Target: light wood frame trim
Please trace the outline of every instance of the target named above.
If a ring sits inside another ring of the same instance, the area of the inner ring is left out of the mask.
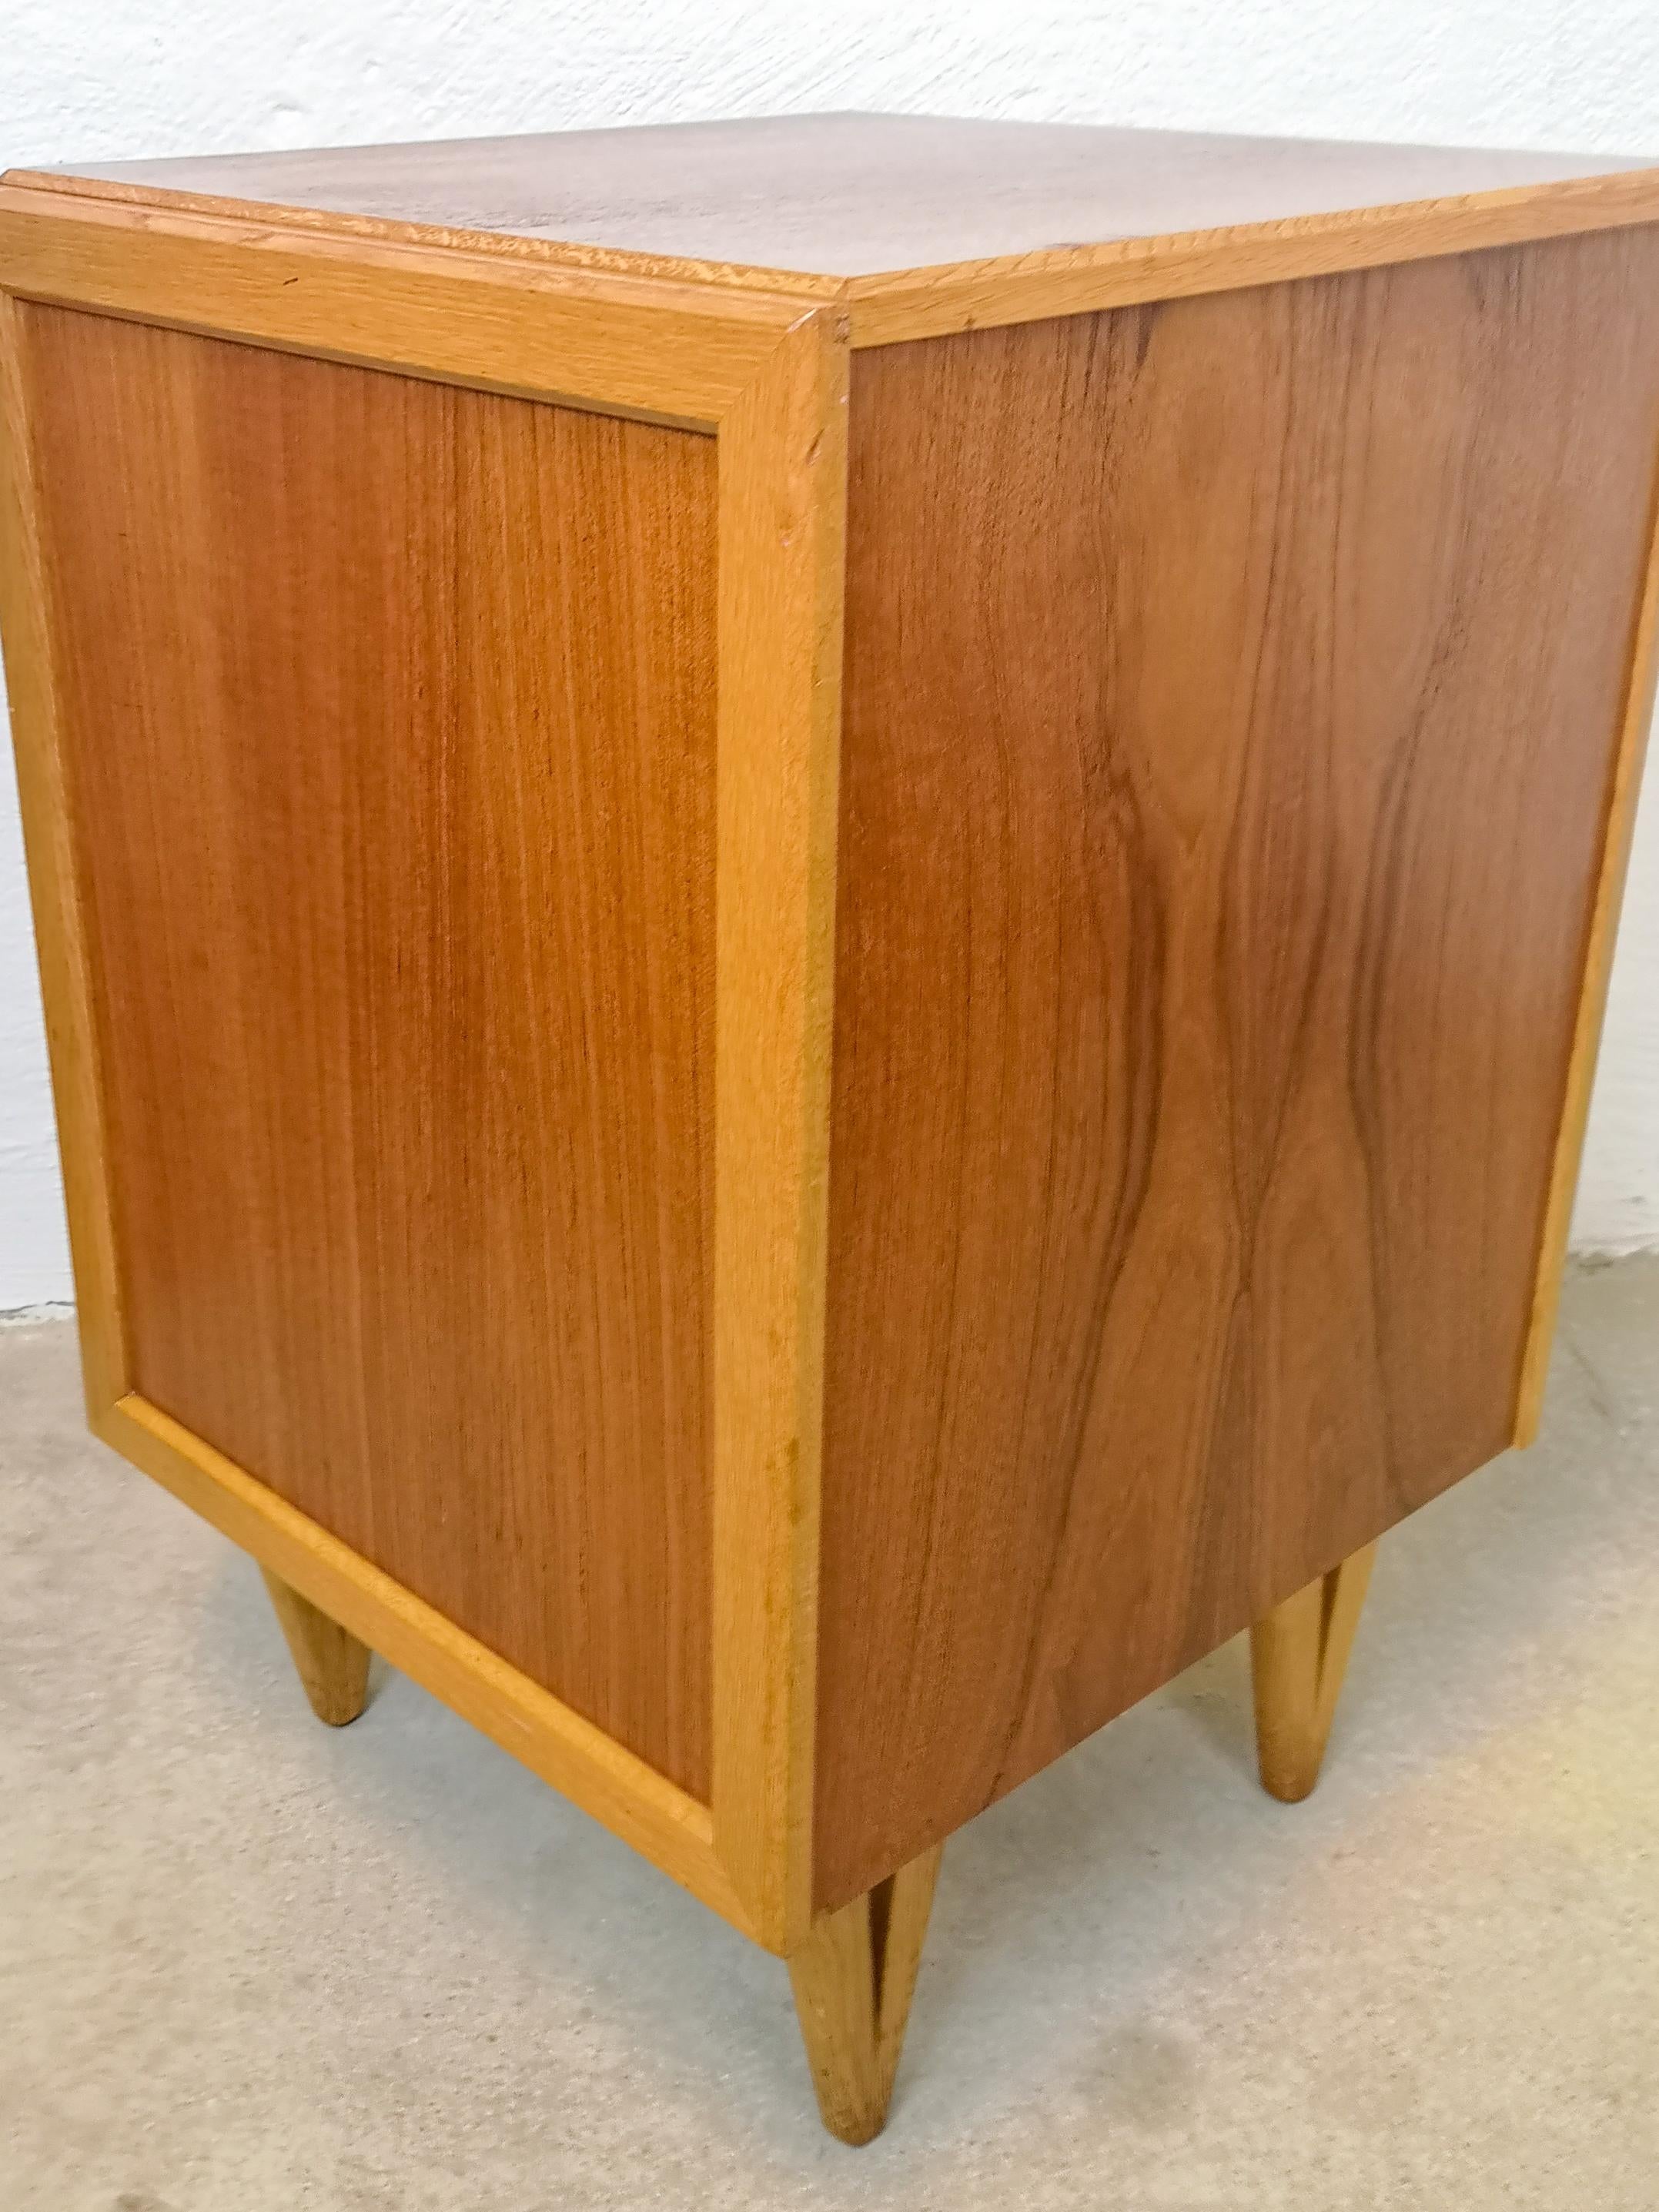
[[[127,1395],[93,1421],[94,1432],[344,1628],[410,1677],[747,1933],[747,1917],[714,1855],[712,1816],[707,1808],[141,1395]]]
[[[714,432],[803,309],[793,296],[686,287],[437,248],[294,229],[273,221],[222,219],[17,188],[0,188],[0,283],[14,295],[354,364]]]
[[[618,276],[664,286],[708,287],[783,295],[826,305],[840,304],[849,287],[846,277],[815,272],[556,240],[529,234],[490,230],[204,193],[105,178],[19,167],[0,173],[0,188],[83,199],[231,222],[253,222],[287,231],[326,234],[337,239],[428,247],[513,260],[577,275]]]
[[[890,272],[851,279],[845,295],[853,346],[859,348],[944,336],[964,331],[1362,270],[1659,220],[1659,167],[1393,205],[1050,250],[1023,256]]]
[[[786,1951],[805,1938],[811,1918],[811,1771],[815,1714],[819,1480],[827,1261],[827,1206],[848,364],[842,329],[820,310],[799,323],[720,430],[720,576],[716,861],[714,1805],[716,1846],[768,1944]]]
[[[1617,932],[1659,674],[1659,466],[1656,462],[1644,575],[1632,633],[1599,865],[1584,947],[1580,989],[1559,1128],[1542,1224],[1539,1257],[1518,1381],[1512,1443],[1524,1449],[1537,1439],[1605,1013]],[[1656,452],[1659,453],[1659,424],[1655,425]]]
[[[46,995],[89,1413],[94,1433],[764,1947],[785,1953],[805,1939],[809,1917],[848,354],[844,320],[808,301],[702,294],[593,276],[550,281],[512,261],[274,236],[249,227],[0,193],[0,594],[28,860]],[[35,300],[422,376],[674,422],[718,440],[718,620],[713,1783],[705,1807],[134,1391],[124,1331],[75,811],[56,701],[45,568],[15,301]]]
[[[44,196],[124,211],[131,221],[156,212],[343,246],[349,251],[383,246],[506,261],[573,283],[597,274],[682,290],[689,300],[712,290],[764,303],[768,294],[842,310],[854,348],[886,344],[990,326],[1373,267],[1659,220],[1659,164],[1485,191],[1180,233],[1161,234],[899,270],[842,276],[750,265],[305,208],[283,207],[115,180],[15,168],[0,179],[0,201],[37,202]]]
[[[14,301],[0,289],[0,633],[3,633],[6,678],[57,1124],[59,1135],[86,1403],[94,1425],[127,1388],[119,1284],[107,1189],[101,1098],[85,917],[72,837],[74,814],[52,672],[48,588],[35,526],[37,500]]]

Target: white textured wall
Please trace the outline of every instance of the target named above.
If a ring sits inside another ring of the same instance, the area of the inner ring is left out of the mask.
[[[366,141],[851,106],[1284,133],[1659,153],[1659,5],[1650,0],[839,0],[832,9],[771,0],[589,0],[565,8],[526,0],[301,0],[245,9],[215,0],[0,0],[0,164]],[[1659,1242],[1659,776],[1642,817],[1575,1235],[1582,1245],[1612,1248]],[[9,778],[0,787],[0,1310],[69,1296],[36,988]]]

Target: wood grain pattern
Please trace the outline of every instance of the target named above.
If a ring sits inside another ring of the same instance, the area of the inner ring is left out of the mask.
[[[1513,1443],[1522,1449],[1535,1442],[1540,1420],[1615,946],[1643,773],[1654,717],[1656,679],[1659,678],[1659,484],[1656,481],[1646,580],[1632,645],[1617,759],[1597,876],[1586,961],[1552,1171],[1518,1394]]]
[[[587,248],[591,254],[645,255],[660,262],[855,278],[1003,258],[1012,261],[1084,245],[1276,225],[1362,209],[1465,202],[1475,197],[1610,178],[1653,165],[1613,155],[1401,146],[937,117],[845,113],[753,118],[434,143],[77,166],[74,172],[13,172],[13,179],[155,196],[182,193],[222,210],[262,204]]]
[[[128,1395],[92,1423],[97,1436],[387,1662],[404,1673],[745,1934],[756,1934],[714,1852],[710,1811],[242,1469],[143,1399]]]
[[[370,1649],[269,1569],[261,1569],[262,1577],[308,1702],[317,1717],[331,1727],[344,1727],[361,1715],[366,1703]]]
[[[854,377],[820,1621],[817,1899],[837,1906],[1508,1443],[1607,806],[1659,436],[1659,240],[1639,231],[953,338],[860,356]]]
[[[720,429],[719,787],[716,840],[715,1246],[714,1274],[714,1793],[715,1846],[763,1940],[784,1951],[804,1935],[811,1917],[811,1849],[835,892],[846,477],[847,352],[831,318],[805,316]]]
[[[13,204],[49,193],[58,205],[244,233],[270,256],[308,238],[321,252],[445,249],[454,260],[514,262],[557,283],[610,276],[625,321],[628,283],[644,279],[695,309],[697,291],[763,313],[768,290],[839,307],[854,348],[1492,246],[1659,219],[1659,163],[1615,157],[1389,146],[856,113],[118,165],[79,173],[10,171]],[[690,328],[677,345],[611,355],[611,404],[651,375],[732,345],[729,328],[700,342]],[[553,317],[532,314],[518,325],[514,356],[526,367],[550,354],[567,393],[573,378]],[[400,320],[395,349],[417,361],[445,350],[445,321],[423,319],[419,301]],[[259,309],[268,325],[308,315],[313,284],[295,302],[288,274]],[[348,331],[356,317],[348,293],[330,310]],[[119,290],[126,255],[104,281]]]
[[[6,686],[40,975],[76,1298],[76,1317],[87,1411],[94,1422],[128,1388],[112,1218],[98,1044],[92,1019],[88,915],[73,832],[71,777],[54,673],[48,583],[40,530],[40,494],[27,416],[23,342],[24,308],[0,292],[0,631],[3,631]]]
[[[870,276],[849,282],[846,303],[852,344],[860,349],[1149,301],[1183,298],[1568,236],[1626,225],[1650,224],[1659,217],[1659,170],[1646,167],[1613,175],[1296,217],[1035,253],[1018,258]]]
[[[555,399],[611,413],[710,430],[752,380],[805,304],[798,297],[586,270],[550,263],[529,265],[418,238],[396,242],[286,224],[261,210],[206,217],[169,202],[157,207],[100,201],[66,192],[0,188],[0,285],[28,300],[88,307],[158,324],[525,397]]]
[[[708,1442],[713,1028],[714,453],[708,440],[46,308],[24,308],[22,346],[56,611],[63,718],[90,891],[132,1387],[694,1796],[708,1790],[710,1626]]]

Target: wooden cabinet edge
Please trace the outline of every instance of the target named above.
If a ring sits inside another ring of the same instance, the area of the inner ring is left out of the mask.
[[[849,279],[845,297],[853,346],[865,348],[951,335],[966,330],[1098,312],[1102,309],[1288,282],[1659,221],[1659,167],[1451,198],[1234,226],[1221,229],[1134,238],[985,261],[899,270]]]
[[[848,349],[841,318],[823,309],[802,315],[721,427],[715,957],[714,1814],[715,1845],[766,1948],[786,1952],[805,1938],[810,1923],[823,1344],[828,1257],[827,1200],[847,446]]]
[[[94,1433],[355,1637],[407,1674],[744,1933],[761,1941],[714,1853],[710,1811],[287,1503],[265,1486],[140,1396],[128,1395],[93,1422]]]
[[[20,803],[64,1187],[85,1395],[89,1419],[95,1421],[125,1390],[125,1358],[103,1133],[102,1098],[92,1012],[93,1000],[66,761],[59,737],[46,581],[40,553],[37,502],[20,354],[21,337],[15,303],[0,291],[0,615]]]
[[[534,235],[270,203],[17,167],[0,173],[0,193],[25,192],[79,204],[102,204],[131,211],[135,218],[169,215],[225,223],[248,223],[349,245],[355,242],[503,260],[562,278],[576,288],[589,278],[599,283],[618,279],[644,289],[684,288],[690,294],[732,293],[764,302],[783,299],[820,304],[839,302],[848,291],[848,279],[812,271],[707,259],[641,249],[608,247]]]
[[[1619,921],[1659,676],[1659,458],[1656,455],[1647,560],[1633,628],[1601,854],[1587,928],[1579,1001],[1567,1072],[1560,1124],[1541,1228],[1539,1262],[1521,1363],[1512,1443],[1518,1449],[1531,1445],[1538,1433],[1604,1018]]]
[[[251,201],[14,167],[0,176],[0,215],[100,227],[129,241],[153,235],[252,246],[306,264],[306,258],[529,289],[547,300],[681,314],[689,322],[781,326],[804,312],[829,308],[845,313],[853,347],[885,345],[1008,323],[1042,319],[1659,221],[1659,165],[1442,198],[1243,223],[1206,231],[1157,234],[996,257],[851,275],[747,264]],[[574,391],[495,382],[487,387],[619,409],[621,398],[591,403]],[[635,410],[690,427],[708,427],[704,414]],[[446,374],[406,359],[397,363],[407,374]],[[0,246],[0,283],[31,289],[7,275]],[[301,340],[301,349],[325,353],[319,340]],[[742,374],[725,385],[728,402],[743,382]]]
[[[449,246],[391,243],[353,234],[291,228],[276,221],[208,216],[27,190],[0,188],[0,288],[12,295],[356,365],[710,432],[760,374],[780,340],[820,302],[809,295],[754,292],[531,264]]]

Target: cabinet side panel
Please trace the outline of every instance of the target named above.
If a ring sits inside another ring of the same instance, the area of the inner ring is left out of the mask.
[[[820,1903],[851,1897],[1508,1443],[1648,541],[1659,420],[1659,240],[1631,232],[877,349],[854,360],[830,1227],[817,1843]]]
[[[711,1210],[715,467],[714,441],[688,434],[38,307],[21,311],[78,842],[88,892],[132,1387],[690,1792],[707,1798],[709,1760],[708,1311]]]

